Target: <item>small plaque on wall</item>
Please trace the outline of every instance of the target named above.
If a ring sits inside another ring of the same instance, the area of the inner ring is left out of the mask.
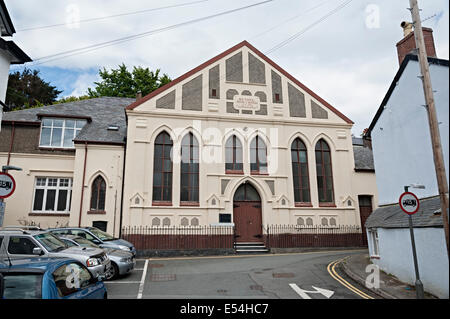
[[[234,108],[240,110],[260,111],[260,102],[259,97],[249,96],[236,95],[235,97],[234,95]]]

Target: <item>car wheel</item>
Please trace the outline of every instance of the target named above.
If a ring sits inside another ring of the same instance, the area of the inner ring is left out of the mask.
[[[114,263],[111,263],[110,275],[111,276],[107,279],[112,280],[116,279],[119,275],[119,270],[118,266]]]

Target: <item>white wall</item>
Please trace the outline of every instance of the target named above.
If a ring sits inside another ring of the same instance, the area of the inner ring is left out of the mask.
[[[449,298],[449,263],[446,253],[446,246],[443,228],[415,228],[414,233],[416,244],[419,272],[425,291],[431,293],[440,298]],[[416,282],[410,234],[409,228],[399,229],[390,229],[378,228],[379,244],[379,253],[380,259],[371,259],[377,265],[385,272],[393,275],[402,281],[412,285]],[[372,256],[373,248],[369,238],[369,250]]]
[[[425,190],[414,189],[413,191],[421,198],[435,196],[438,192],[426,109],[422,106],[425,102],[422,83],[420,79],[420,69],[417,61],[410,61],[407,66],[385,108],[372,132],[374,158],[379,194],[380,205],[396,203],[405,185],[416,183],[425,185]],[[449,67],[431,64],[430,69],[435,101],[438,117],[442,145],[444,156],[447,179],[449,178],[449,80]]]
[[[0,101],[5,102],[7,87],[9,77],[10,65],[10,59],[8,55],[4,52],[0,50]]]

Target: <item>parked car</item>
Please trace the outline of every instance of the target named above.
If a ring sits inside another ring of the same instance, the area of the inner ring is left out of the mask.
[[[97,277],[102,280],[108,277],[111,270],[111,262],[103,249],[97,248],[75,247],[69,247],[52,233],[43,230],[29,229],[5,228],[0,230],[0,262],[9,262],[10,260],[37,257],[63,257],[75,259],[87,267],[94,277]]]
[[[104,284],[91,274],[85,266],[75,259],[65,258],[46,258],[17,259],[11,260],[8,264],[0,263],[0,299],[107,299],[107,291]]]
[[[116,279],[120,275],[124,275],[130,272],[134,269],[135,265],[135,260],[133,254],[130,252],[122,250],[110,248],[103,248],[109,258],[111,262],[111,270],[108,279]],[[92,242],[82,237],[77,236],[73,235],[67,235],[63,236],[57,236],[70,247],[77,246],[84,247],[99,248],[101,247]]]
[[[101,230],[97,228],[93,227],[78,228],[76,227],[67,227],[65,228],[57,228],[49,229],[53,234],[65,236],[66,235],[74,235],[85,238],[90,241],[96,244],[102,248],[111,248],[118,249],[130,252],[136,257],[136,250],[132,243],[122,239],[116,238]]]

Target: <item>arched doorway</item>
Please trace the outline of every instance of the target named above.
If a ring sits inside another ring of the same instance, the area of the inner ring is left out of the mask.
[[[244,183],[235,192],[233,200],[233,218],[235,226],[236,238],[236,242],[262,242],[262,215],[261,198],[256,189],[249,183]]]

